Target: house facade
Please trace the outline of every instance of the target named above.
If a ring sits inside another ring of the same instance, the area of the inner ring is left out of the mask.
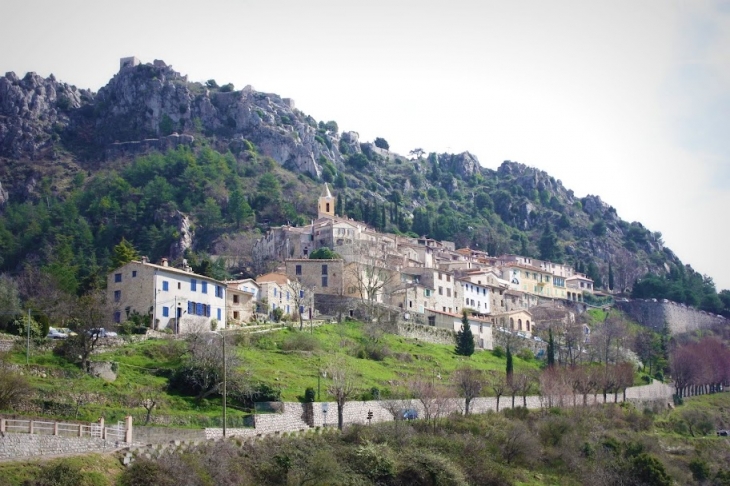
[[[257,303],[260,291],[260,286],[252,279],[235,280],[226,281],[227,287],[227,292],[226,305],[228,320],[231,325],[236,324],[240,325],[252,321],[255,315]]]
[[[117,323],[126,322],[134,313],[152,316],[153,328],[160,330],[169,329],[176,333],[209,331],[214,328],[220,329],[226,327],[226,283],[205,276],[196,274],[189,270],[169,267],[165,258],[160,265],[150,263],[144,258],[142,261],[132,261],[109,273],[107,277],[107,297],[112,306],[112,320]]]

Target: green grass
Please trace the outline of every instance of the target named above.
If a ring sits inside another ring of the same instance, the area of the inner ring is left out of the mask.
[[[234,347],[242,363],[241,370],[248,374],[251,380],[280,390],[283,401],[297,401],[308,386],[317,390],[318,370],[324,370],[335,357],[342,357],[357,373],[359,395],[354,399],[372,399],[372,388],[377,388],[382,398],[407,393],[407,384],[416,379],[428,379],[447,384],[456,368],[467,365],[484,370],[505,370],[507,359],[494,357],[491,352],[477,352],[471,357],[455,356],[454,345],[431,344],[384,333],[375,341],[367,337],[360,322],[345,322],[341,324],[329,324],[302,331],[292,328],[254,335],[233,335],[229,341],[240,343]],[[110,382],[84,374],[73,364],[47,350],[33,349],[30,362],[34,370],[28,378],[46,403],[55,404],[55,409],[45,408],[46,412],[60,418],[93,421],[104,415],[108,423],[119,420],[132,413],[137,424],[144,416],[145,410],[134,402],[135,395],[142,386],[166,386],[168,374],[184,362],[184,342],[162,339],[130,344],[94,355],[92,361],[111,361],[117,364],[117,380]],[[154,410],[153,415],[165,415],[175,426],[215,426],[221,414],[221,400],[217,397],[196,402],[192,397],[165,393],[164,403]],[[312,351],[285,350],[287,341],[298,338],[309,341]],[[538,360],[525,361],[515,357],[515,371],[539,368]],[[320,376],[320,401],[333,400],[327,393],[328,379]],[[384,356],[381,360],[366,359],[363,349],[367,347],[374,348]],[[18,349],[11,353],[11,360],[17,364],[25,363],[25,351]],[[229,406],[229,416],[241,420],[245,412],[239,411]],[[78,409],[70,396],[87,395]]]

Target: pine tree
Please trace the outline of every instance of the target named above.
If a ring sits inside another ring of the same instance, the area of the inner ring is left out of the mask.
[[[547,363],[548,367],[553,367],[555,363],[555,348],[553,335],[551,327],[549,329],[549,337],[547,347]]]
[[[474,353],[475,347],[473,334],[470,327],[467,312],[463,310],[462,321],[462,325],[461,330],[457,332],[455,354],[463,356],[470,356]]]
[[[118,268],[133,260],[138,259],[138,254],[133,245],[124,238],[123,237],[119,244],[114,247],[112,256],[110,269],[113,270]]]

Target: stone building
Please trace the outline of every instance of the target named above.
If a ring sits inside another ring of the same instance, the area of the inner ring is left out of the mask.
[[[150,314],[155,329],[171,329],[174,333],[197,332],[226,327],[226,283],[193,272],[190,268],[180,269],[169,266],[167,259],[163,259],[160,265],[151,264],[144,257],[141,261],[132,261],[109,273],[107,277],[107,301],[112,304],[113,322],[120,323],[126,321],[135,313],[145,316]]]

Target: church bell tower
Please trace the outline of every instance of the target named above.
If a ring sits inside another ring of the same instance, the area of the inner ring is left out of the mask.
[[[318,218],[335,218],[335,197],[331,193],[329,187],[326,182],[324,188],[319,198],[318,203]]]

